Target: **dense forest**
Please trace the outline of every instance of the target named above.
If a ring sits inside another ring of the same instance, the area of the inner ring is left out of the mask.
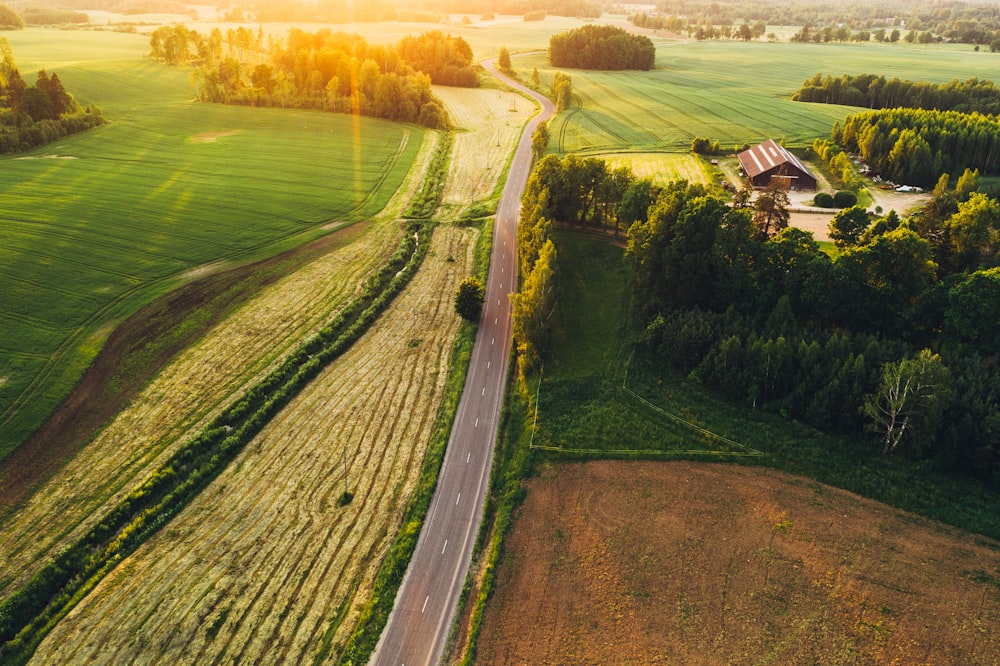
[[[352,113],[439,128],[447,127],[447,117],[442,105],[431,93],[430,84],[478,86],[478,75],[472,70],[472,50],[464,40],[435,31],[405,38],[397,47],[368,44],[362,36],[324,29],[312,34],[293,27],[285,40],[270,38],[265,45],[263,34],[240,27],[223,34],[216,28],[206,37],[179,25],[160,28],[150,35],[151,56],[171,64],[191,62],[199,65],[193,77],[199,99],[224,103],[305,108],[344,113]]]
[[[627,69],[646,70],[653,69],[655,62],[655,48],[648,37],[630,34],[618,27],[605,25],[585,25],[580,27],[551,37],[548,52],[550,62],[553,66],[560,67],[601,70],[623,70]]]
[[[54,72],[50,75],[44,70],[39,71],[34,85],[28,86],[17,67],[9,44],[5,38],[0,37],[0,153],[23,151],[52,142],[59,138],[103,124],[103,119],[99,110],[92,105],[83,110],[70,93],[66,91],[58,75]]]
[[[869,74],[834,76],[817,74],[802,83],[802,87],[791,96],[794,101],[826,103],[882,109],[902,107],[908,108],[957,111],[967,113],[1000,114],[1000,90],[993,81],[971,78],[963,82],[955,79],[945,84],[909,81]]]
[[[933,186],[940,173],[958,173],[967,168],[978,170],[984,174],[1000,173],[1000,120],[997,116],[943,111],[898,108],[864,112],[846,117],[842,127],[835,124],[832,139],[848,153],[860,155],[874,172],[893,182],[926,187]]]
[[[787,226],[786,200],[776,191],[759,192],[755,201],[746,187],[730,202],[699,185],[677,182],[661,187],[634,177],[628,169],[609,170],[599,159],[543,158],[528,182],[518,239],[525,287],[515,303],[515,328],[522,372],[530,372],[543,364],[553,332],[542,324],[558,320],[558,305],[546,300],[558,277],[557,248],[551,246],[550,230],[555,222],[627,227],[627,259],[634,275],[633,296],[649,347],[665,363],[732,401],[799,420],[831,433],[870,437],[885,455],[899,451],[944,469],[961,470],[997,481],[1000,472],[1000,202],[979,192],[977,174],[968,171],[953,184],[943,175],[925,209],[904,220],[893,211],[875,218],[858,206],[841,212],[833,225],[841,251],[835,260],[821,250],[810,233]]]

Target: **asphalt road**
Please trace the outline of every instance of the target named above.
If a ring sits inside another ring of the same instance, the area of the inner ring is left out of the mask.
[[[538,123],[554,114],[553,103],[497,72],[492,61],[481,63],[489,72],[537,100],[542,110],[525,126],[497,210],[490,270],[487,279],[485,304],[465,383],[434,496],[415,551],[389,620],[370,663],[380,665],[416,666],[436,664],[441,661],[471,557],[474,541],[481,521],[496,438],[510,356],[512,323],[509,296],[516,288],[516,231],[520,209],[520,201],[531,167],[531,136]]]

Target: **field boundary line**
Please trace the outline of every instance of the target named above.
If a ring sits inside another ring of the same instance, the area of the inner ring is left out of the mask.
[[[611,455],[662,456],[685,456],[702,455],[734,458],[751,457],[763,457],[765,453],[700,426],[662,408],[641,396],[627,386],[628,369],[632,356],[631,352],[626,363],[621,389],[626,394],[657,414],[667,418],[710,439],[736,447],[738,451],[694,449],[681,450],[677,449],[595,449],[560,447],[534,443],[537,426],[537,419],[541,379],[540,375],[535,399],[534,414],[529,445],[529,449],[556,452],[579,454]]]
[[[764,453],[749,446],[728,438],[689,421],[678,415],[668,411],[641,396],[627,386],[628,372],[632,357],[634,353],[634,348],[625,364],[625,372],[621,387],[624,392],[655,412],[663,416],[710,438],[742,449],[744,453],[740,454],[735,452],[729,455],[742,455],[754,457],[763,457]]]

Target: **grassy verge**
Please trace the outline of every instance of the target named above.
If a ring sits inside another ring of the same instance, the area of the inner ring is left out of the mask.
[[[470,666],[475,662],[477,641],[487,604],[494,591],[496,582],[495,571],[502,553],[503,542],[517,510],[526,495],[522,480],[531,475],[534,457],[530,447],[531,433],[531,401],[527,391],[518,390],[518,383],[511,381],[501,421],[501,428],[491,477],[490,490],[484,510],[484,519],[476,549],[482,561],[481,575],[474,591],[465,650],[458,661],[461,666]],[[472,589],[468,584],[463,591],[463,606]],[[515,368],[517,363],[512,363],[510,368]]]

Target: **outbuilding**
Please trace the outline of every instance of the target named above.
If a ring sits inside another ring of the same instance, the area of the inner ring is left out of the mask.
[[[775,179],[782,181],[788,189],[807,190],[815,190],[817,186],[816,178],[799,158],[773,140],[768,140],[758,145],[742,152],[738,156],[743,171],[755,187],[767,187]]]

